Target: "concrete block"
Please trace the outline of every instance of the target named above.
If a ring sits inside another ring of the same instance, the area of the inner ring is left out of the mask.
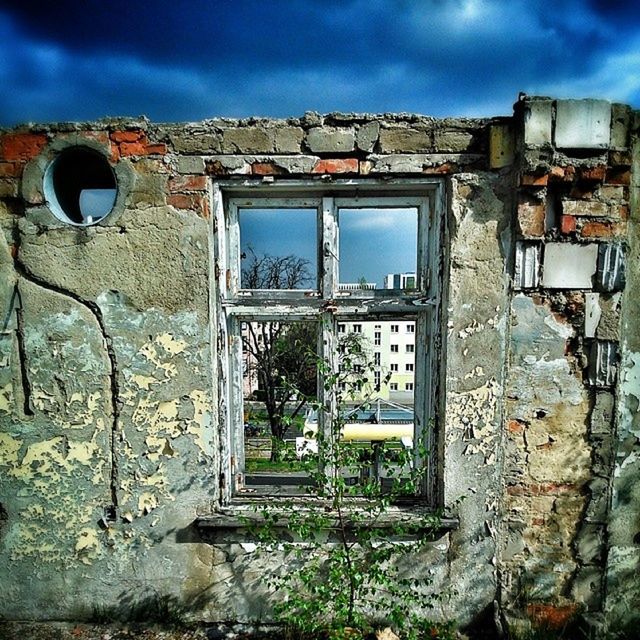
[[[516,247],[514,283],[514,289],[518,290],[538,287],[539,282],[540,262],[540,245],[536,243],[517,242]]]
[[[524,139],[525,145],[537,145],[550,144],[552,139],[552,101],[547,99],[539,100],[533,100],[526,101],[524,115]]]
[[[275,129],[275,150],[280,153],[300,153],[302,143],[304,136],[304,130],[300,127],[291,127],[283,127]]]
[[[618,359],[618,350],[616,342],[595,340],[592,344],[589,353],[587,375],[588,384],[597,387],[610,387],[614,385],[617,377]]]
[[[603,294],[600,297],[600,301],[601,317],[596,329],[596,337],[601,340],[611,340],[616,341],[620,340],[620,325],[621,303],[622,293],[618,292],[611,295]]]
[[[432,131],[428,130],[420,130],[412,128],[402,127],[403,128],[385,128],[381,129],[379,138],[380,146],[381,153],[428,153],[433,151]]]
[[[596,280],[599,289],[603,291],[619,291],[624,289],[626,281],[624,253],[622,246],[620,244],[606,243],[599,244],[597,267],[597,276]]]
[[[592,278],[596,271],[598,248],[597,244],[580,245],[565,243],[548,243],[545,248],[542,285],[547,288],[558,289],[592,289]]]
[[[355,142],[355,137],[353,129],[332,129],[325,127],[322,128],[319,127],[308,130],[306,142],[310,150],[314,153],[334,153],[349,152],[354,150]]]
[[[176,169],[178,173],[185,174],[203,174],[205,171],[205,159],[201,156],[179,156],[176,161]]]
[[[223,153],[267,153],[275,151],[274,142],[268,132],[262,127],[254,126],[256,127],[249,127],[228,129],[223,132],[223,142],[222,149]]]
[[[361,126],[358,130],[356,136],[357,147],[361,150],[367,152],[372,152],[378,140],[380,131],[380,124],[377,122],[370,122]]]
[[[584,332],[585,337],[589,338],[593,338],[596,336],[596,332],[602,313],[599,303],[599,294],[595,293],[587,293],[585,296],[585,309]]]
[[[468,131],[460,129],[445,129],[434,131],[434,147],[437,152],[448,152],[461,153],[471,151],[478,146],[473,134]]]
[[[497,169],[512,165],[515,157],[515,138],[513,130],[508,124],[495,124],[490,127],[489,146],[490,154],[490,168]]]
[[[610,143],[612,148],[627,148],[629,145],[629,132],[631,123],[632,113],[631,108],[627,105],[615,103],[611,105],[611,138]]]
[[[578,149],[596,149],[607,148],[610,142],[611,106],[607,101],[586,99],[588,100],[558,100],[556,108],[555,144],[558,148]]]
[[[598,391],[595,395],[595,400],[591,414],[591,424],[590,429],[591,433],[597,435],[608,434],[612,433],[614,413],[614,397],[612,393],[605,391]]]

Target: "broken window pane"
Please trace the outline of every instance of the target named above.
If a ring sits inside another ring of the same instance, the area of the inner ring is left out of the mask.
[[[363,289],[401,289],[408,290],[416,288],[418,212],[417,208],[340,208],[338,213],[339,235],[339,269],[341,285],[359,284]]]
[[[357,323],[345,322],[345,331],[339,339],[339,371],[340,441],[345,450],[345,456],[340,471],[353,494],[366,493],[373,485],[388,489],[396,482],[406,480],[410,474],[414,431],[414,353],[404,349],[402,355],[396,354],[390,344],[393,325],[388,321],[362,322]],[[414,345],[414,334],[402,334],[403,346]],[[402,363],[402,373],[398,372],[398,362]]]
[[[243,355],[243,395],[245,484],[242,494],[294,494],[305,493],[317,468],[317,445],[314,439],[304,438],[306,414],[317,396],[317,324],[298,322],[244,322],[241,328]]]
[[[317,210],[312,208],[239,208],[239,219],[241,263],[240,269],[241,289],[317,289]]]

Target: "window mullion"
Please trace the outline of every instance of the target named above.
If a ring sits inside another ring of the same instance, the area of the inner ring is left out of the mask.
[[[322,439],[321,451],[325,451],[325,458],[320,460],[321,469],[328,478],[334,471],[332,462],[334,420],[338,410],[336,394],[337,383],[331,383],[330,377],[338,372],[338,345],[337,322],[335,316],[330,312],[321,313],[318,350],[321,360],[321,365],[318,369],[318,398],[320,406],[318,413],[318,425],[319,435]]]
[[[241,329],[241,321],[236,317],[231,315],[228,324],[229,328],[228,339],[230,359],[234,364],[229,377],[230,399],[230,417],[232,425],[238,425],[233,430],[230,444],[231,452],[231,476],[233,480],[233,491],[237,492],[244,484],[245,461],[244,440],[243,379],[244,366],[243,357],[243,349]]]
[[[339,254],[338,239],[338,231],[337,210],[335,206],[335,199],[331,197],[322,197],[322,285],[321,290],[322,296],[325,301],[331,300],[335,295],[338,289],[338,258]]]
[[[431,217],[430,198],[424,198],[419,206],[418,225],[417,269],[417,280],[416,284],[419,290],[423,291],[429,295],[431,282],[430,271],[430,235]]]
[[[241,252],[239,222],[238,208],[235,203],[230,203],[229,209],[227,233],[228,245],[227,272],[224,277],[225,283],[228,288],[228,293],[235,298],[240,287],[241,279]]]

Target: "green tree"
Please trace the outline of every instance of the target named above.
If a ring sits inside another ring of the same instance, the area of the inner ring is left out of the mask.
[[[293,419],[300,414],[308,398],[315,396],[316,384],[316,364],[317,326],[310,322],[245,322],[241,333],[245,356],[245,375],[254,377],[257,381],[261,399],[264,403],[273,440],[271,460],[280,459],[285,432]],[[297,289],[307,285],[310,280],[309,261],[293,255],[284,256],[258,255],[250,248],[245,256],[246,263],[242,269],[242,287],[248,289]]]

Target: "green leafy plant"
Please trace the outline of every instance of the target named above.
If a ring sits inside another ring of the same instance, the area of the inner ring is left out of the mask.
[[[373,410],[381,385],[388,382],[389,375],[382,381],[378,366],[370,360],[365,339],[350,334],[339,346],[338,366],[320,359],[317,364],[324,386],[320,401],[310,398],[306,401],[323,417],[316,432],[304,434],[317,440],[318,457],[306,457],[308,473],[312,479],[309,496],[262,503],[256,508],[260,523],[252,528],[262,550],[280,549],[287,555],[283,570],[267,576],[268,586],[281,597],[274,608],[278,620],[299,637],[360,637],[373,627],[391,626],[404,637],[453,638],[453,624],[436,624],[425,615],[437,605],[441,596],[431,592],[428,574],[413,575],[415,554],[430,543],[442,524],[440,513],[399,509],[398,505],[409,501],[414,505],[425,478],[425,468],[415,460],[426,460],[427,452],[420,443],[406,448],[396,441],[384,440],[367,445],[345,439],[345,427],[355,414]]]

